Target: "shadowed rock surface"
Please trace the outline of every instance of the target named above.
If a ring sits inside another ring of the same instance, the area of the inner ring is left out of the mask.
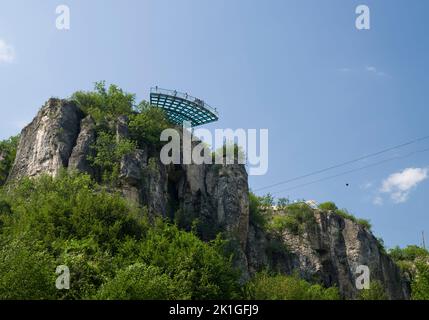
[[[94,175],[94,171],[90,164],[88,160],[88,156],[92,155],[93,151],[91,148],[96,139],[95,123],[91,116],[88,116],[81,120],[80,131],[75,145],[72,151],[68,164],[69,169],[73,169]]]

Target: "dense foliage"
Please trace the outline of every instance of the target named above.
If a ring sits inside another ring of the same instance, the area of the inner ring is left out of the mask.
[[[123,298],[177,298],[198,299],[233,298],[239,295],[238,274],[233,268],[225,249],[225,243],[219,238],[210,243],[201,242],[194,234],[182,231],[165,221],[148,222],[145,210],[130,206],[120,195],[107,192],[85,175],[71,175],[64,173],[58,178],[43,176],[37,179],[27,179],[1,192],[0,267],[0,298],[40,299]],[[55,269],[56,265],[67,265],[71,271],[71,290],[60,291],[55,289]],[[160,282],[152,282],[150,287],[140,288],[147,278],[157,278]],[[129,276],[133,269],[139,277]],[[164,290],[158,290],[160,284],[166,284]]]
[[[411,281],[412,299],[419,300],[429,300],[429,251],[424,248],[413,245],[403,248],[395,247],[388,252],[392,258]]]
[[[58,178],[43,176],[36,179],[25,179],[2,190],[0,196],[0,299],[232,299],[236,298],[281,299],[328,299],[339,298],[336,290],[313,286],[294,277],[260,275],[244,288],[239,283],[240,274],[233,268],[231,252],[228,248],[228,243],[219,237],[208,243],[201,241],[194,233],[182,231],[168,222],[160,219],[150,222],[145,209],[131,206],[118,194],[108,192],[86,175],[62,172]],[[71,272],[71,290],[56,290],[55,285],[56,275],[55,270],[58,265],[67,265]],[[273,285],[278,282],[282,283],[280,287]]]
[[[369,289],[363,290],[360,291],[359,300],[388,300],[385,290],[382,284],[378,281],[371,281]]]
[[[251,192],[249,194],[249,214],[250,222],[255,225],[261,228],[265,228],[269,217],[267,213],[265,208],[267,205],[271,205],[272,201],[272,196],[268,195],[264,197],[260,197]]]
[[[269,225],[269,229],[280,234],[287,230],[288,231],[296,235],[303,234],[306,228],[310,228],[315,225],[316,222],[313,210],[305,204],[300,203],[289,205],[283,209],[281,213],[273,216],[271,221]]]
[[[76,102],[85,114],[91,115],[98,124],[111,120],[115,120],[120,116],[124,116],[132,114],[135,108],[135,95],[125,92],[117,86],[112,84],[107,89],[106,87],[105,81],[95,83],[94,91],[80,91],[76,92],[72,95],[71,99]]]
[[[319,205],[319,209],[327,211],[332,211],[336,214],[346,219],[348,219],[357,223],[368,230],[371,230],[372,226],[369,220],[365,219],[357,218],[352,214],[347,211],[347,209],[339,209],[334,202],[326,202]]]
[[[280,275],[271,275],[266,272],[261,272],[254,277],[246,286],[247,298],[257,300],[336,300],[340,299],[339,290],[335,287],[328,288],[326,289],[319,285],[312,285],[295,275],[290,276]]]
[[[119,165],[120,161],[124,155],[132,153],[136,148],[140,148],[150,151],[157,151],[162,145],[160,138],[161,132],[165,129],[172,127],[165,114],[162,109],[153,107],[145,101],[138,104],[135,101],[135,95],[126,92],[114,85],[110,85],[107,89],[105,82],[96,82],[94,91],[85,92],[80,90],[72,95],[71,100],[75,101],[82,111],[93,118],[96,124],[97,134],[96,141],[92,146],[93,151],[89,158],[91,164],[95,170],[99,175],[99,181],[115,186],[118,182],[119,170]],[[128,136],[124,137],[117,137],[116,132],[117,126],[121,119],[128,127]]]
[[[0,186],[4,184],[6,181],[15,159],[17,148],[19,141],[19,136],[15,136],[3,141],[0,141]]]

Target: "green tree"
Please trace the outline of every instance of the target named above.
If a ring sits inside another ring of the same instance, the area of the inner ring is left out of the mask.
[[[315,217],[314,212],[310,207],[305,204],[301,203],[291,204],[284,208],[282,213],[273,215],[273,216],[268,225],[268,229],[274,232],[279,235],[283,234],[287,230],[296,235],[302,234],[306,228],[309,228],[315,225],[316,221]]]
[[[290,200],[287,198],[279,198],[277,202],[277,207],[278,205],[279,209],[283,210],[284,209],[290,204]]]
[[[87,114],[91,115],[95,119],[98,124],[104,121],[115,120],[120,116],[125,115],[131,115],[135,108],[135,95],[131,94],[125,92],[117,86],[112,84],[107,89],[105,81],[95,82],[94,91],[89,92],[81,91],[76,92],[72,95],[71,99],[76,102],[81,109]]]
[[[9,300],[13,299],[32,300],[36,300],[55,299],[57,291],[55,285],[55,261],[52,255],[42,248],[35,242],[24,238],[16,239],[9,239],[3,238],[0,247],[0,299]]]
[[[181,288],[181,295],[194,299],[202,300],[207,299],[230,299],[238,297],[239,287],[238,281],[239,273],[232,267],[232,257],[225,256],[227,243],[219,238],[209,243],[202,242],[197,236],[192,233],[180,231],[177,227],[158,220],[147,232],[144,241],[130,242],[125,246],[120,256],[124,259],[129,259],[158,267],[172,278],[177,286]]]
[[[118,183],[120,164],[122,157],[132,152],[136,149],[136,143],[130,139],[120,138],[120,139],[109,133],[104,132],[100,132],[95,143],[92,147],[94,154],[89,156],[88,159],[94,167],[99,169],[101,172],[103,182],[109,183],[113,185]]]
[[[253,193],[249,191],[249,210],[250,222],[259,227],[263,229],[265,228],[269,219],[268,218],[268,214],[262,208],[262,202],[261,197],[259,197]]]
[[[245,289],[246,297],[253,300],[340,300],[339,290],[335,287],[325,288],[319,285],[313,285],[295,275],[290,276],[280,275],[270,275],[266,272],[262,272],[255,275],[255,276],[247,285]]]
[[[43,176],[32,179],[24,179],[6,189],[0,191],[1,206],[0,216],[2,224],[0,231],[0,294],[5,298],[43,299],[126,298],[136,297],[147,298],[157,290],[156,283],[149,289],[141,287],[145,280],[153,276],[169,289],[158,293],[154,297],[201,299],[219,299],[238,298],[240,293],[239,272],[233,267],[231,252],[227,249],[228,243],[220,238],[208,243],[201,241],[195,234],[183,231],[161,219],[150,222],[146,209],[129,204],[120,194],[110,193],[93,181],[88,175],[64,172],[57,177]],[[57,291],[54,286],[55,269],[57,265],[68,265],[71,273],[71,290]],[[124,295],[112,297],[112,288],[122,287]],[[132,279],[130,275],[134,267],[140,272],[141,280]],[[23,248],[19,246],[22,238],[27,239]],[[7,293],[9,287],[14,289],[14,295]],[[30,270],[29,277],[24,270]],[[12,278],[16,272],[17,279]]]
[[[15,136],[8,139],[9,140],[0,141],[0,186],[5,183],[15,160],[18,145],[19,141],[19,136]]]
[[[384,287],[381,282],[377,281],[371,281],[369,289],[364,289],[360,292],[359,296],[359,300],[387,300],[388,298],[385,291]]]
[[[319,205],[319,209],[321,210],[328,211],[332,211],[336,214],[342,217],[342,218],[350,220],[360,225],[365,228],[369,231],[371,230],[372,226],[369,220],[360,218],[357,218],[352,214],[347,211],[347,209],[339,209],[337,206],[334,202],[326,202]]]
[[[338,208],[334,202],[326,202],[319,204],[319,209],[327,211],[337,211],[338,209]]]
[[[147,265],[140,263],[136,263],[118,271],[115,277],[104,284],[95,296],[97,299],[110,300],[178,300],[189,299],[189,296],[182,295],[182,288],[177,287],[177,283],[166,274],[158,267]]]
[[[162,131],[168,128],[172,128],[173,126],[169,121],[166,116],[164,112],[161,108],[154,107],[146,103],[141,103],[138,108],[139,112],[131,116],[129,125],[131,136],[134,140],[138,142],[139,146],[146,146],[150,145],[153,146],[158,147],[162,146],[163,141],[161,143],[160,138]]]
[[[421,259],[415,262],[416,273],[412,284],[412,300],[429,300],[429,263],[428,259]]]

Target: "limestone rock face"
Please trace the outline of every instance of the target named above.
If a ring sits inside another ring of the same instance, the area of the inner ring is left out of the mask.
[[[214,165],[209,168],[206,179],[207,193],[212,202],[213,207],[217,209],[215,219],[219,224],[224,225],[226,231],[236,236],[240,243],[241,247],[245,250],[247,243],[247,239],[249,224],[249,200],[248,177],[244,165],[224,165],[219,168],[218,165]]]
[[[92,144],[96,141],[95,123],[91,116],[87,116],[86,118],[82,119],[80,126],[80,132],[78,136],[77,140],[70,157],[68,165],[69,169],[87,173],[93,175],[94,173],[93,169],[92,169],[88,160],[88,156],[92,154],[93,150],[91,148]]]
[[[403,280],[400,270],[386,254],[373,234],[360,225],[348,219],[343,218],[331,212],[323,212],[316,210],[315,215],[317,223],[314,227],[307,229],[304,234],[298,236],[286,231],[283,235],[283,241],[292,254],[299,259],[296,268],[303,277],[309,280],[315,280],[327,286],[337,286],[343,297],[350,299],[356,298],[359,293],[356,287],[356,278],[361,274],[356,272],[361,265],[368,267],[370,272],[370,281],[380,281],[390,299],[409,299],[409,289],[407,283]]]
[[[9,176],[9,180],[15,180],[27,176],[32,177],[44,173],[50,174],[55,176],[61,168],[69,166],[67,165],[80,130],[80,122],[82,114],[79,108],[73,103],[67,101],[51,98],[42,108],[36,117],[28,126],[23,129],[14,165]]]

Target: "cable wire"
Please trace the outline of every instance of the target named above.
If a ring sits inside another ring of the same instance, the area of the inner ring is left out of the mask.
[[[387,148],[377,152],[370,154],[348,161],[335,165],[319,170],[303,175],[299,176],[286,180],[270,185],[256,189],[255,188],[255,192],[267,189],[299,180],[315,175],[329,171],[335,169],[364,160],[370,158],[386,153],[390,151],[402,148],[409,145],[429,139],[429,135],[423,137],[412,140],[395,146]]]
[[[271,193],[271,195],[273,195],[284,192],[297,189],[305,186],[332,179],[341,176],[373,167],[395,160],[406,158],[416,154],[421,153],[428,152],[429,148],[426,149],[420,150],[418,150],[410,153],[406,155],[385,159],[381,161],[365,166],[347,171],[320,179],[299,185],[289,188],[281,190]]]

